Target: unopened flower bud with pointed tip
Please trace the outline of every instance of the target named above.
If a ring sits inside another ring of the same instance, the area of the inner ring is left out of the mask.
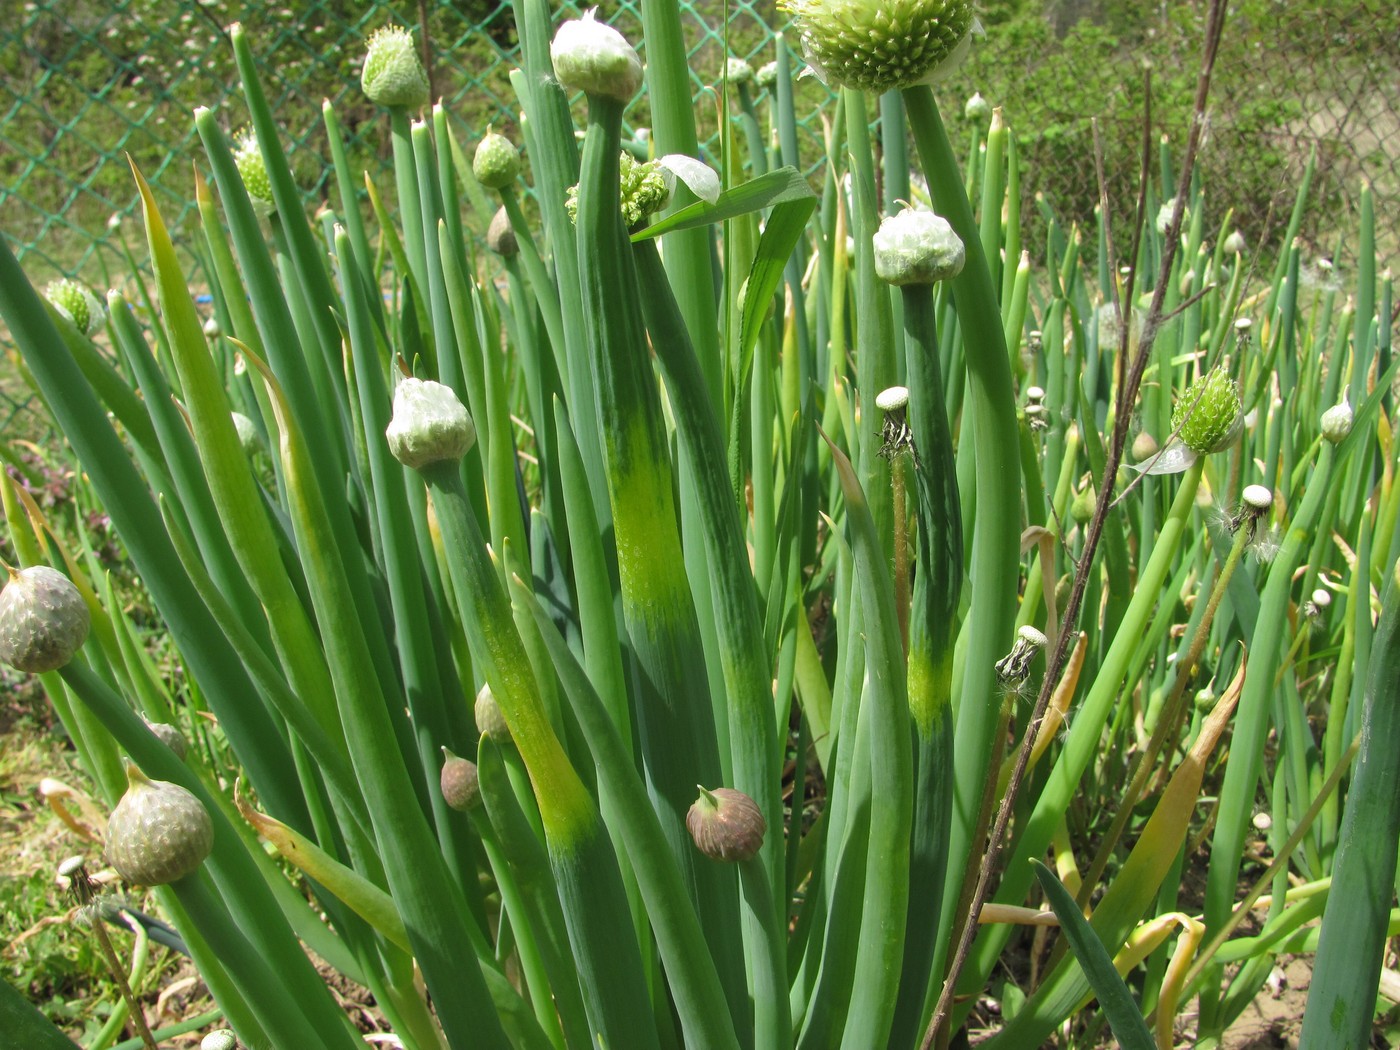
[[[756,856],[762,847],[766,831],[766,822],[759,807],[751,797],[735,789],[719,788],[709,790],[700,787],[700,796],[685,816],[687,829],[701,852],[712,859],[730,862],[746,861]]]
[[[440,775],[440,788],[444,801],[453,809],[464,812],[470,811],[481,805],[478,767],[474,762],[456,755],[444,746],[441,750],[445,759]]]
[[[41,673],[56,670],[69,662],[86,639],[90,625],[90,612],[76,585],[64,574],[49,566],[37,565],[17,571],[11,569],[9,581],[0,592],[0,661],[26,673]]]
[[[261,438],[256,425],[251,418],[241,412],[233,411],[231,416],[240,445],[246,456],[251,456],[260,450],[262,446]]]
[[[369,40],[361,78],[362,91],[374,102],[382,106],[416,109],[426,104],[429,97],[429,82],[411,32],[398,26],[385,26],[375,31]]]
[[[631,100],[640,88],[643,74],[640,59],[635,49],[616,29],[596,19],[596,9],[589,9],[581,19],[569,21],[560,26],[551,44],[551,57],[556,77],[565,89],[604,96],[625,102]]]
[[[1134,439],[1131,449],[1133,460],[1138,463],[1144,462],[1157,454],[1159,447],[1158,443],[1151,433],[1142,430]]]
[[[1243,254],[1247,247],[1247,243],[1242,232],[1236,229],[1227,236],[1222,246],[1224,252],[1228,254],[1238,255]]]
[[[490,223],[486,235],[487,248],[498,255],[508,258],[516,256],[520,250],[515,232],[507,211],[504,207],[497,209]]]
[[[521,159],[519,151],[510,140],[488,127],[488,131],[479,142],[473,157],[472,167],[474,176],[483,187],[493,190],[502,190],[514,184],[521,171]]]
[[[962,0],[779,0],[779,9],[794,17],[804,55],[815,73],[829,86],[854,88],[878,94],[936,80],[960,62],[968,50],[974,19],[971,2]]]
[[[1349,435],[1354,424],[1354,412],[1348,401],[1344,400],[1325,411],[1322,415],[1320,423],[1321,432],[1325,439],[1334,445],[1339,443]]]
[[[882,280],[897,286],[931,284],[955,277],[962,270],[965,260],[965,246],[946,219],[926,209],[908,208],[895,215],[885,218],[873,237],[875,271]]]
[[[1191,385],[1178,400],[1170,423],[1184,446],[1198,456],[1222,451],[1235,443],[1242,432],[1244,423],[1242,402],[1238,386],[1223,368],[1217,367]]]
[[[127,765],[128,788],[109,818],[105,854],[107,860],[128,883],[151,886],[167,885],[193,873],[212,851],[214,832],[211,818],[203,803],[187,789],[171,782],[150,780],[133,765]]]
[[[460,460],[470,450],[476,439],[475,427],[465,407],[451,388],[437,382],[410,378],[401,379],[395,390],[393,413],[386,434],[391,452],[399,462],[413,469],[420,469],[433,463],[448,460]]]
[[[81,334],[89,336],[100,330],[107,320],[107,311],[100,299],[83,284],[69,279],[62,279],[47,284],[45,295],[53,306],[74,325]]]
[[[507,744],[513,742],[508,724],[497,700],[488,684],[483,684],[476,697],[474,707],[474,715],[478,731],[484,734],[497,744]]]
[[[207,339],[217,339],[221,334],[221,328],[216,317],[210,317],[203,323],[203,333]]]
[[[978,123],[985,121],[991,116],[992,108],[989,102],[977,91],[968,99],[965,105],[964,114],[967,120]]]
[[[188,752],[188,745],[185,738],[178,728],[167,723],[153,722],[143,717],[146,727],[183,762]]]

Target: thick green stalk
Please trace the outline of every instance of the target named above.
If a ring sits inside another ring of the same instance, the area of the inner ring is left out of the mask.
[[[589,349],[618,558],[623,616],[638,659],[633,695],[648,783],[674,853],[691,883],[703,925],[735,1010],[745,1000],[734,872],[699,864],[682,820],[694,798],[695,784],[718,784],[720,764],[698,625],[685,570],[675,508],[669,447],[643,326],[636,271],[619,209],[620,132],[623,104],[615,98],[591,95],[578,202],[579,267]],[[741,1031],[748,1028],[746,1011],[735,1018]]]
[[[193,793],[209,812],[214,828],[213,850],[205,866],[219,887],[222,902],[215,905],[207,927],[200,917],[194,917],[197,936],[210,940],[241,928],[237,951],[226,954],[219,950],[220,962],[259,1022],[279,1040],[298,1040],[287,1045],[353,1047],[354,1043],[343,1017],[286,923],[268,919],[280,913],[274,896],[228,820],[203,783],[166,745],[155,737],[119,695],[76,660],[60,670],[65,682],[105,727],[147,776],[175,783]],[[269,990],[258,984],[259,978],[246,972],[250,966],[265,972],[274,966],[280,978]]]
[[[632,861],[666,972],[688,1047],[734,1047],[738,1044],[720,980],[684,884],[680,867],[674,862],[663,831],[632,760],[603,703],[534,596],[513,580],[515,602],[526,607],[537,623],[594,760],[599,782],[614,802],[617,819],[611,826]]]
[[[578,967],[590,1024],[608,1046],[655,1046],[654,1032],[646,1039],[637,1028],[637,1019],[650,1014],[637,941],[626,934],[632,924],[615,854],[596,807],[563,750],[542,706],[529,659],[515,625],[500,573],[491,559],[453,460],[423,467],[443,537],[453,588],[474,661],[498,701],[530,775]]]
[[[982,787],[988,774],[999,705],[995,697],[994,665],[1012,636],[1018,588],[1020,523],[1019,448],[1010,368],[996,291],[953,151],[930,90],[921,86],[904,91],[908,119],[937,211],[948,220],[965,245],[968,260],[951,285],[964,342],[969,383],[961,432],[976,451],[976,504],[982,511],[974,521],[969,579],[974,599],[963,627],[967,638],[960,702],[956,715],[954,766],[954,813],[950,833],[945,896],[939,925],[942,945],[955,920],[951,912],[970,850]],[[934,974],[942,968],[936,955]]]
[[[1328,904],[1325,911],[1300,1044],[1312,1048],[1346,1048],[1366,1045],[1371,1040],[1377,983],[1382,965],[1400,832],[1400,672],[1400,584],[1393,572],[1382,600],[1382,615],[1375,636],[1361,722],[1362,742],[1347,799]]]
[[[719,419],[703,395],[703,376],[653,241],[644,239],[633,246],[648,327],[666,376],[683,454],[692,471],[717,610],[715,624],[728,710],[733,786],[754,799],[770,828],[782,827],[778,741],[773,715],[772,687],[756,590],[746,559],[734,556],[745,548],[743,532],[725,468]],[[781,917],[774,909],[763,915],[752,911],[753,895],[744,894],[742,912],[746,953],[752,966],[759,966],[766,956],[764,947],[780,927]],[[769,998],[755,996],[757,1045],[780,1045],[790,1033],[786,994]],[[771,885],[784,885],[782,839],[770,834],[758,856]],[[773,984],[786,992],[786,974],[773,974]]]
[[[1275,688],[1273,672],[1249,676],[1236,715],[1231,749],[1220,791],[1219,813],[1214,833],[1205,895],[1204,918],[1212,932],[1228,917],[1235,892],[1245,834],[1257,790],[1263,750]],[[1333,482],[1336,454],[1331,443],[1324,442],[1301,505],[1288,526],[1283,545],[1270,567],[1261,598],[1259,617],[1252,632],[1251,657],[1262,667],[1271,667],[1280,655],[1294,573],[1311,538],[1312,529]]]
[[[1133,655],[1164,592],[1164,585],[1194,510],[1195,496],[1205,463],[1204,456],[1188,468],[1147,564],[1142,568],[1131,604],[1070,727],[1066,742],[1005,865],[1005,873],[995,899],[1004,904],[1021,904],[1034,876],[1027,860],[1042,856],[1099,747],[1099,741]],[[1006,925],[985,927],[976,944],[962,988],[981,987],[1012,930]]]
[[[906,366],[910,396],[909,413],[918,521],[917,571],[910,615],[907,684],[914,748],[914,804],[910,853],[910,892],[901,982],[890,1042],[897,1047],[912,1045],[918,1036],[927,998],[938,993],[938,982],[931,979],[942,900],[952,802],[952,669],[954,629],[962,586],[963,544],[955,462],[938,359],[938,345],[932,289],[928,286],[905,286],[902,290]]]
[[[460,945],[469,942],[468,919],[462,894],[453,884],[438,850],[397,738],[355,602],[313,474],[308,451],[272,374],[263,370],[283,434],[280,451],[287,480],[288,510],[307,572],[307,582],[354,768],[364,790],[390,889],[403,916],[414,951],[451,1044],[464,1044],[473,1037],[504,1047],[505,1040],[478,966],[460,966]]]
[[[686,45],[682,32],[680,4],[675,0],[641,0],[640,7],[647,54],[646,84],[656,155],[681,154],[698,158],[699,150],[695,127],[695,105]],[[718,328],[715,324],[716,298],[708,228],[703,227],[671,234],[668,241],[665,263],[705,381],[705,388],[714,407],[723,405],[723,377]],[[688,190],[679,190],[671,207],[682,207],[694,198]]]

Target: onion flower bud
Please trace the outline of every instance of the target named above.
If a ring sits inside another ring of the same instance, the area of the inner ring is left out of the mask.
[[[86,639],[90,625],[90,612],[76,585],[64,574],[53,568],[41,565],[11,572],[9,581],[0,593],[0,661],[26,673],[42,673],[55,670],[67,664]]]
[[[522,169],[520,153],[513,143],[503,135],[495,132],[488,126],[487,134],[479,141],[473,158],[472,167],[474,176],[483,187],[493,190],[502,190],[514,184]]]
[[[932,211],[916,208],[909,208],[883,220],[873,237],[875,271],[882,280],[897,286],[931,284],[951,278],[960,273],[965,262],[965,246],[946,220]]]
[[[170,782],[150,780],[133,765],[127,767],[128,789],[110,816],[107,830],[106,859],[128,883],[151,886],[167,885],[193,873],[212,851],[214,832],[210,815],[198,798],[185,788]]]
[[[236,141],[233,157],[237,168],[254,209],[258,215],[266,217],[275,211],[275,202],[264,159],[254,132],[250,129],[241,134]]]
[[[565,89],[610,97],[623,102],[630,101],[640,88],[642,79],[642,66],[637,52],[617,30],[596,19],[595,8],[585,13],[581,19],[568,21],[561,25],[551,44],[551,57],[557,79]]]
[[[99,298],[83,284],[67,279],[63,279],[47,284],[45,296],[54,307],[74,325],[81,334],[89,336],[100,330],[107,320],[107,310]]]
[[[847,87],[877,94],[933,81],[957,65],[966,54],[974,24],[972,4],[964,0],[779,0],[780,9],[794,17],[806,60],[820,79],[834,87]]]
[[[476,430],[465,407],[451,388],[433,381],[410,378],[401,379],[395,390],[393,413],[386,434],[391,452],[400,463],[416,470],[435,462],[462,459],[476,441]]]
[[[396,26],[386,26],[377,30],[370,38],[361,78],[362,91],[375,103],[388,107],[419,108],[428,102],[430,84],[410,31]]]
[[[1243,408],[1239,387],[1223,368],[1216,368],[1190,386],[1178,401],[1170,423],[1185,447],[1199,456],[1222,451],[1237,442],[1243,428]]]
[[[762,846],[766,830],[766,822],[758,806],[751,797],[735,789],[721,788],[709,790],[700,787],[700,797],[690,808],[686,817],[686,826],[700,851],[712,859],[731,862],[746,861],[757,855]]]

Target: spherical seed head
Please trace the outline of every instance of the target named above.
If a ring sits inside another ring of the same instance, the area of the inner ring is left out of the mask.
[[[947,221],[933,212],[923,209],[909,208],[883,220],[873,237],[875,271],[882,280],[898,286],[931,284],[954,277],[962,270],[965,260],[964,244]]]
[[[487,247],[493,252],[504,257],[513,257],[518,254],[519,248],[517,239],[507,211],[502,207],[496,211],[489,225],[486,236]]]
[[[128,766],[128,789],[110,816],[107,830],[106,859],[128,883],[150,886],[166,885],[194,872],[212,851],[214,835],[211,818],[204,806],[190,791],[174,783],[150,780],[133,766]]]
[[[686,817],[687,829],[701,852],[712,859],[731,862],[745,861],[755,856],[761,849],[766,831],[766,822],[758,806],[751,797],[734,789],[718,788],[708,791],[702,788],[700,797],[690,808]]]
[[[67,664],[86,639],[90,624],[89,610],[76,586],[62,573],[48,566],[33,566],[14,573],[0,593],[0,661],[26,673],[41,673],[55,670]]]
[[[200,1050],[239,1050],[239,1044],[235,1035],[231,1030],[222,1029],[207,1034],[201,1041]]]
[[[92,335],[106,323],[107,312],[102,302],[84,285],[68,279],[62,279],[50,283],[46,288],[45,295],[52,305],[62,314],[84,335]]]
[[[153,722],[143,719],[148,729],[183,762],[188,752],[188,744],[182,733],[174,726],[167,723]]]
[[[410,30],[396,26],[385,26],[377,30],[370,38],[361,77],[362,90],[374,102],[383,106],[416,109],[426,104],[429,97],[429,83]]]
[[[522,170],[520,152],[511,141],[504,136],[489,129],[487,133],[479,142],[473,158],[473,173],[479,183],[488,189],[501,190],[513,185]]]
[[[442,460],[461,460],[475,442],[476,431],[467,410],[451,388],[433,381],[404,377],[395,389],[393,412],[386,434],[392,454],[404,465],[417,470]]]
[[[497,744],[507,744],[513,742],[510,730],[500,706],[488,684],[482,686],[476,697],[474,708],[474,715],[478,730]]]
[[[964,114],[967,120],[978,123],[986,120],[991,116],[992,108],[985,98],[975,91],[972,96],[966,101]]]
[[[1044,648],[1048,643],[1047,637],[1043,632],[1031,625],[1027,624],[1019,628],[1017,633],[1018,639],[1037,648]]]
[[[737,57],[729,57],[726,61],[726,78],[730,84],[737,86],[741,84],[751,84],[754,79],[754,71],[752,67],[745,59]]]
[[[262,216],[270,215],[275,209],[272,189],[265,162],[255,134],[252,130],[246,130],[235,142],[234,160],[255,211]]]
[[[1244,422],[1241,397],[1238,386],[1223,368],[1216,368],[1190,386],[1178,401],[1170,423],[1183,444],[1198,455],[1214,453],[1229,447],[1239,438]]]
[[[909,392],[906,386],[893,386],[883,390],[876,396],[876,407],[885,413],[900,411],[906,408],[909,400]]]
[[[971,3],[962,0],[781,0],[778,7],[794,17],[805,57],[818,76],[832,87],[846,87],[878,93],[928,82],[960,61],[966,50],[974,20]]]
[[[755,73],[755,82],[758,87],[764,89],[770,89],[776,84],[778,76],[778,63],[774,60],[762,65]]]
[[[1354,412],[1349,403],[1345,400],[1325,411],[1321,416],[1320,426],[1323,436],[1332,444],[1338,444],[1350,434],[1354,423]]]
[[[640,88],[642,77],[642,66],[637,52],[618,31],[596,19],[596,9],[589,9],[581,19],[569,21],[560,26],[551,44],[551,57],[556,77],[566,89],[609,97],[625,102],[630,100]]]
[[[443,748],[445,759],[440,775],[440,788],[443,798],[451,808],[465,812],[475,809],[481,804],[478,769],[476,763],[458,756]]]
[[[1272,491],[1266,486],[1258,484],[1251,484],[1244,489],[1241,495],[1242,502],[1247,507],[1257,512],[1267,511],[1271,508],[1273,500]]]

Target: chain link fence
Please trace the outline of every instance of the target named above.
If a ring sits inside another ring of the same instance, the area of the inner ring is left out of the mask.
[[[347,133],[352,161],[381,176],[388,161],[384,115],[362,97],[357,80],[366,36],[386,21],[410,25],[430,42],[430,77],[468,148],[491,122],[519,141],[509,77],[518,49],[512,7],[497,0],[284,0],[283,5],[232,0],[0,0],[0,227],[36,283],[69,274],[100,288],[125,267],[116,230],[136,208],[127,155],[152,183],[168,223],[194,244],[192,108],[210,106],[231,131],[246,120],[225,27],[241,19],[262,54],[264,86],[282,120],[293,165],[310,198],[325,197],[327,174],[321,100],[330,99]],[[1361,180],[1372,183],[1378,217],[1395,214],[1400,187],[1400,13],[1381,0],[1237,0],[1216,75],[1202,174],[1215,226],[1228,208],[1249,240],[1276,248],[1306,159],[1315,152],[1319,168],[1305,232],[1312,252],[1345,260]],[[988,31],[966,66],[939,88],[954,134],[963,131],[962,100],[975,89],[1000,106],[1017,133],[1031,248],[1043,228],[1039,200],[1063,218],[1090,224],[1098,195],[1091,118],[1098,118],[1114,212],[1126,216],[1135,194],[1145,98],[1141,68],[1152,65],[1154,130],[1181,144],[1194,85],[1205,2],[1142,6],[1107,0],[989,0],[979,6]],[[785,24],[773,0],[682,0],[701,133],[712,150],[720,117],[714,89],[727,52],[759,66],[773,57],[773,28]],[[815,170],[824,155],[817,106],[830,96],[816,80],[804,78],[797,89],[804,164]],[[28,392],[0,367],[0,430],[7,431],[28,402]],[[604,3],[601,14],[633,40],[641,40],[638,0]],[[1383,262],[1396,258],[1396,230],[1378,219],[1378,250]],[[637,124],[646,123],[644,98],[631,111]]]

